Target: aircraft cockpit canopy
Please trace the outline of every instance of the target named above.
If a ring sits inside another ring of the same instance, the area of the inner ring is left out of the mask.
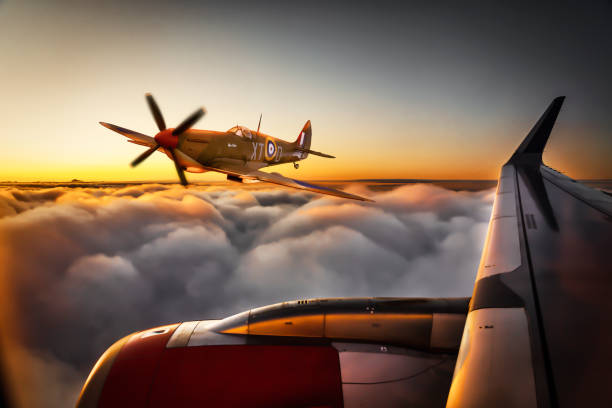
[[[248,128],[241,126],[237,126],[230,128],[227,133],[233,133],[237,135],[238,136],[249,139],[252,139],[252,135],[250,130]]]

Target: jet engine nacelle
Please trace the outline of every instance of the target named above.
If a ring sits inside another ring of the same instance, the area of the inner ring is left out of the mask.
[[[406,406],[407,402],[421,406],[442,406],[446,399],[470,299],[361,298],[357,299],[312,299],[287,302],[250,310],[222,320],[202,320],[164,326],[132,334],[116,342],[98,360],[84,386],[76,407],[112,407],[119,406],[142,407],[172,406],[257,407],[307,407]]]

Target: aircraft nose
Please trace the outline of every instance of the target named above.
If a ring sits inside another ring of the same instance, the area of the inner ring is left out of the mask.
[[[172,132],[175,129],[165,129],[156,134],[154,138],[159,145],[166,148],[176,148],[178,145],[178,137],[173,135]]]

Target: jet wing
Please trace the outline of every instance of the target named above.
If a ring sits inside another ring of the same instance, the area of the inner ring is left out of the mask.
[[[373,200],[328,187],[321,186],[298,180],[285,177],[278,173],[269,173],[258,170],[249,169],[245,167],[224,161],[213,162],[213,167],[206,167],[206,169],[216,171],[246,179],[257,180],[309,191],[329,195],[350,199],[373,202]]]
[[[609,369],[612,358],[612,278],[609,253],[612,240],[612,197],[604,192],[589,188],[542,164],[542,153],[564,99],[560,97],[555,99],[501,171],[487,237],[478,272],[449,396],[446,407],[546,407],[569,406],[611,406],[612,398],[609,389]]]
[[[152,147],[156,145],[155,139],[151,137],[119,126],[104,122],[100,122],[101,125],[126,137],[130,139],[129,142],[145,146]]]

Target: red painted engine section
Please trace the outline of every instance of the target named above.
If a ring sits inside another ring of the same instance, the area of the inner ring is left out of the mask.
[[[146,407],[150,390],[158,364],[160,358],[170,337],[179,324],[167,326],[167,330],[160,334],[156,334],[154,330],[136,334],[131,337],[119,352],[105,381],[98,407],[118,407],[122,406],[139,407]]]
[[[176,148],[178,145],[178,137],[172,134],[173,128],[169,128],[159,132],[154,138],[155,140],[160,146],[168,148]]]
[[[260,407],[341,408],[343,404],[339,361],[337,350],[330,346],[266,345],[231,345],[164,348],[175,327],[166,333],[144,337],[136,335],[127,342],[117,356],[105,382],[100,401],[99,407],[128,406],[132,408],[143,407]]]

